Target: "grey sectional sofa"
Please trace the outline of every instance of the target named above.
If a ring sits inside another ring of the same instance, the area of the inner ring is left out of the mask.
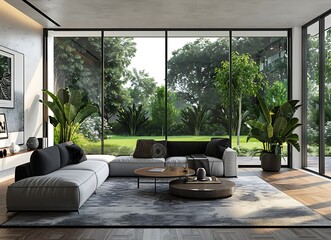
[[[162,143],[166,147],[167,151],[166,156],[159,158],[142,158],[130,156],[118,156],[114,158],[109,162],[110,170],[110,176],[135,176],[134,171],[135,169],[145,167],[153,167],[176,166],[183,166],[187,164],[187,156],[194,154],[204,154],[209,161],[210,171],[210,175],[222,177],[236,177],[238,168],[236,151],[229,147],[229,143],[227,141],[222,150],[222,154],[216,150],[216,153],[211,153],[207,150],[211,141],[154,141],[157,143]]]
[[[6,202],[7,204],[7,211],[77,211],[82,205],[96,190],[105,180],[109,174],[109,163],[113,157],[105,155],[87,155],[86,160],[78,163],[71,162],[71,154],[66,146],[73,144],[69,143],[64,143],[43,149],[39,149],[33,152],[31,156],[30,163],[25,164],[16,168],[16,172],[15,176],[16,182],[10,185],[7,190]]]
[[[78,211],[83,204],[109,176],[136,176],[133,171],[138,168],[147,167],[184,166],[187,162],[187,156],[195,154],[205,154],[209,162],[210,170],[211,175],[216,176],[233,177],[237,177],[237,153],[226,145],[219,147],[214,151],[210,151],[210,141],[204,141],[197,142],[187,141],[158,141],[166,147],[167,151],[166,156],[158,158],[139,158],[131,156],[91,155],[85,155],[83,160],[76,160],[77,156],[71,153],[72,142],[63,143],[48,148],[35,150],[30,158],[30,162],[17,167],[15,171],[15,182],[8,187],[6,202],[8,211]]]

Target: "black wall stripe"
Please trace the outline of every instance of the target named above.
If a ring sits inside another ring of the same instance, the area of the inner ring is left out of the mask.
[[[51,18],[44,13],[39,9],[32,4],[28,1],[27,0],[23,0],[24,4],[25,3],[40,14],[50,21],[54,24],[59,27],[61,27],[60,24],[59,24],[56,22]]]

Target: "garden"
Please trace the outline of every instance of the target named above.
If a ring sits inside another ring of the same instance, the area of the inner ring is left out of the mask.
[[[138,52],[137,39],[133,37],[106,37],[102,39],[98,37],[56,37],[54,41],[54,75],[55,89],[68,88],[71,92],[80,91],[84,99],[97,110],[74,127],[79,131],[71,140],[84,147],[87,153],[102,153],[117,155],[127,155],[133,153],[137,139],[150,139],[161,140],[166,138],[171,141],[188,141],[209,140],[213,137],[228,137],[232,134],[232,148],[236,149],[240,156],[246,156],[262,145],[256,140],[245,141],[249,131],[246,122],[257,117],[256,93],[263,95],[270,106],[280,105],[287,100],[287,37],[234,37],[231,41],[232,45],[231,62],[229,60],[229,39],[225,37],[206,38],[202,37],[193,38],[170,38],[167,43],[175,45],[180,40],[185,42],[170,53],[167,62],[167,81],[156,79],[145,69],[132,68],[131,64],[136,56],[145,53]],[[60,141],[61,131],[55,127],[55,143]],[[101,62],[101,40],[104,47],[104,63]],[[230,63],[232,67],[231,86],[229,81]],[[100,69],[103,69],[104,77],[103,82]]]

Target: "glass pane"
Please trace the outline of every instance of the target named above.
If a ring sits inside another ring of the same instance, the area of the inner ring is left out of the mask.
[[[330,15],[325,18],[325,102],[324,100],[325,108],[325,173],[327,176],[331,176],[331,15]]]
[[[307,68],[307,133],[307,168],[312,170],[318,172],[319,168],[318,166],[319,158],[319,30],[319,26],[318,22],[307,28]]]
[[[101,71],[102,67],[101,50],[101,37],[95,36],[96,35],[101,35],[99,31],[90,37],[80,37],[76,35],[75,37],[54,37],[54,92],[61,88],[69,88],[70,91],[79,90],[82,94],[86,94],[90,101],[100,109],[101,109]],[[86,119],[80,126],[78,133],[73,139],[74,142],[79,145],[89,154],[94,154],[101,153],[101,121],[100,112],[95,113]],[[56,128],[54,133],[55,143],[57,143],[59,138],[59,130]]]
[[[255,139],[250,139],[247,143],[246,140],[249,130],[245,123],[248,120],[257,118],[259,114],[259,110],[256,104],[256,100],[254,96],[254,92],[259,92],[266,100],[267,104],[270,109],[275,106],[280,105],[287,101],[288,97],[288,57],[287,35],[285,31],[281,32],[268,32],[252,31],[246,32],[242,31],[238,32],[234,31],[232,41],[232,77],[233,113],[233,126],[232,130],[234,141],[233,148],[237,149],[238,155],[239,165],[260,165],[259,156],[251,156],[252,152],[263,147],[262,143]],[[287,165],[287,146],[284,145],[282,151],[283,160],[282,165]]]
[[[104,44],[105,54],[105,80],[104,84],[105,98],[105,132],[104,141],[106,154],[121,155],[132,155],[135,148],[137,139],[151,139],[160,140],[164,139],[165,119],[164,115],[165,107],[164,88],[165,80],[165,43],[164,32],[118,32],[105,32]]]
[[[228,77],[216,79],[216,75],[215,68],[220,66],[222,61],[228,61],[229,51],[229,41],[228,32],[192,32],[172,31],[168,33],[168,76],[167,83],[168,95],[167,104],[168,116],[167,120],[168,134],[168,140],[179,141],[208,141],[213,137],[229,137],[228,125],[230,120],[229,115]]]

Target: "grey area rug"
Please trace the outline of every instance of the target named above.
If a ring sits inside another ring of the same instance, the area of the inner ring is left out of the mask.
[[[234,195],[229,198],[213,200],[193,200],[180,198],[172,195],[168,192],[168,184],[161,183],[157,185],[157,192],[154,196],[154,184],[142,184],[138,190],[135,178],[111,178],[101,185],[97,192],[90,197],[81,208],[78,213],[72,212],[21,212],[1,226],[4,226],[97,226],[141,226],[145,227],[196,226],[312,226],[331,226],[331,221],[298,202],[257,177],[241,177],[230,180],[236,183],[236,189]]]

